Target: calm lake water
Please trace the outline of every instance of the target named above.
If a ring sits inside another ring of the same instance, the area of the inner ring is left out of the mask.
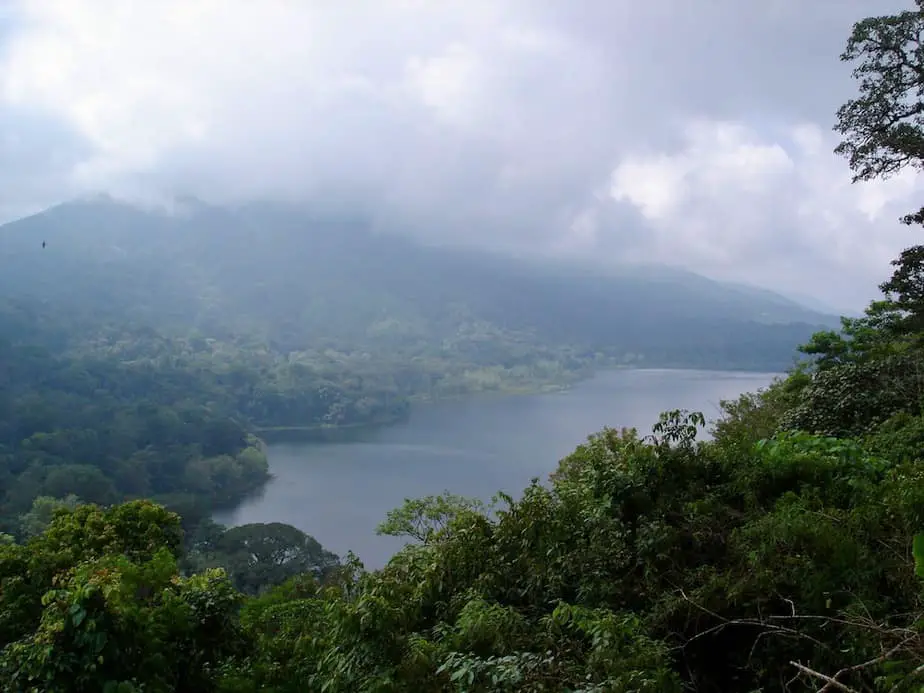
[[[521,396],[480,396],[417,406],[405,424],[357,434],[349,442],[272,444],[267,452],[273,478],[261,494],[232,511],[216,514],[215,521],[230,525],[260,522],[289,523],[314,536],[328,549],[342,555],[352,549],[370,569],[381,567],[404,542],[397,538],[376,536],[375,528],[388,512],[406,499],[449,491],[488,500],[500,489],[517,498],[534,476],[544,481],[562,459],[591,434],[605,427],[635,427],[647,434],[663,410],[682,408],[702,411],[708,420],[718,415],[718,401],[766,386],[775,374],[670,370],[626,370],[605,372],[566,391],[549,394]]]

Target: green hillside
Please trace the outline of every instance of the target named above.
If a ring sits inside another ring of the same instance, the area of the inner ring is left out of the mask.
[[[714,282],[687,272],[654,267],[595,273],[582,266],[522,261],[471,251],[423,246],[400,236],[370,233],[361,223],[319,219],[300,209],[263,203],[227,210],[189,201],[175,214],[148,212],[105,199],[69,203],[0,228],[0,290],[4,296],[38,298],[80,317],[87,326],[109,319],[183,335],[194,329],[205,335],[224,339],[250,336],[285,352],[323,347],[374,352],[378,358],[398,355],[403,361],[452,354],[480,367],[535,362],[562,353],[626,364],[771,369],[789,366],[793,348],[820,325],[832,324],[832,319],[776,295]]]

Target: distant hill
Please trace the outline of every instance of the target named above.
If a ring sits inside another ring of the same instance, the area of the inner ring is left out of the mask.
[[[843,307],[839,308],[813,297],[798,292],[788,291],[784,294],[801,305],[824,314],[832,315],[836,314],[854,318],[864,316],[864,310],[853,307]]]
[[[781,368],[791,363],[795,347],[821,326],[836,325],[838,320],[769,291],[716,282],[689,272],[659,266],[627,267],[605,273],[574,264],[518,260],[482,252],[426,246],[399,235],[375,234],[359,222],[318,218],[308,210],[273,204],[253,204],[231,209],[189,201],[172,214],[148,211],[104,198],[64,204],[0,227],[0,295],[49,302],[90,324],[108,319],[180,333],[194,330],[214,336],[252,335],[285,351],[326,344],[413,355],[448,349],[474,352],[481,362],[510,360],[513,343],[522,352],[536,345],[570,347],[580,353],[601,353],[620,362],[658,366]]]

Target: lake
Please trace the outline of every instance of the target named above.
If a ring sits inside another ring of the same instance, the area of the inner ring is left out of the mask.
[[[215,521],[230,525],[260,522],[281,522],[291,524],[314,536],[328,549],[342,555],[352,549],[370,569],[381,567],[405,542],[398,538],[376,536],[375,528],[389,510],[402,504],[403,500],[448,491],[487,500],[500,489],[517,498],[534,476],[544,481],[562,459],[591,434],[605,427],[636,427],[645,435],[664,410],[679,409],[701,410],[709,421],[719,415],[718,402],[766,386],[776,374],[677,370],[621,370],[602,373],[563,392],[536,395],[479,396],[414,406],[408,421],[388,428],[358,432],[345,442],[308,442],[271,444],[267,452],[273,478],[261,493],[232,511],[216,513]]]

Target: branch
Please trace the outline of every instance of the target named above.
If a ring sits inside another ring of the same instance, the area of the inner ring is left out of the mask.
[[[875,665],[883,663],[905,646],[909,642],[915,638],[910,636],[889,650],[878,656],[872,659],[862,663],[843,668],[831,677],[828,684],[819,691],[819,693],[829,690],[831,685],[841,686],[837,679],[846,674],[856,672]]]
[[[749,657],[750,661],[761,638],[774,634],[788,637],[805,639],[826,650],[832,649],[829,645],[806,633],[770,621],[795,620],[819,621],[878,633],[880,638],[898,639],[897,643],[877,656],[864,662],[844,667],[830,676],[793,661],[789,663],[799,671],[826,682],[817,693],[829,693],[835,689],[849,693],[861,693],[838,680],[843,676],[861,671],[884,663],[917,641],[921,642],[921,634],[910,628],[877,623],[872,617],[850,620],[827,616],[795,614],[795,603],[787,599],[792,612],[788,615],[772,615],[759,619],[729,619],[691,600],[682,588],[678,590],[682,598],[693,607],[717,620],[718,624],[696,634],[677,649],[685,650],[693,641],[718,632],[730,626],[746,626],[764,629],[755,638]],[[903,681],[924,674],[924,663],[905,676]],[[920,661],[913,648],[908,652]],[[896,684],[891,693],[897,693],[898,688]]]
[[[780,625],[769,623],[769,619],[778,618],[792,618],[796,616],[782,616],[778,617],[770,616],[767,620],[761,619],[728,619],[713,611],[691,600],[681,588],[680,593],[683,599],[692,606],[718,620],[719,624],[698,633],[686,641],[679,649],[685,649],[692,642],[708,635],[716,633],[730,626],[744,626],[762,628],[764,632],[758,634],[752,646],[749,659],[753,657],[754,651],[760,639],[769,634],[774,634],[807,640],[824,649],[831,650],[830,646],[814,637],[796,629]],[[786,600],[795,613],[795,606],[790,600]]]
[[[790,661],[790,664],[802,672],[812,677],[826,681],[825,686],[817,693],[822,693],[831,690],[832,687],[848,693],[858,693],[860,692],[837,681],[833,678],[809,668],[795,661]]]

